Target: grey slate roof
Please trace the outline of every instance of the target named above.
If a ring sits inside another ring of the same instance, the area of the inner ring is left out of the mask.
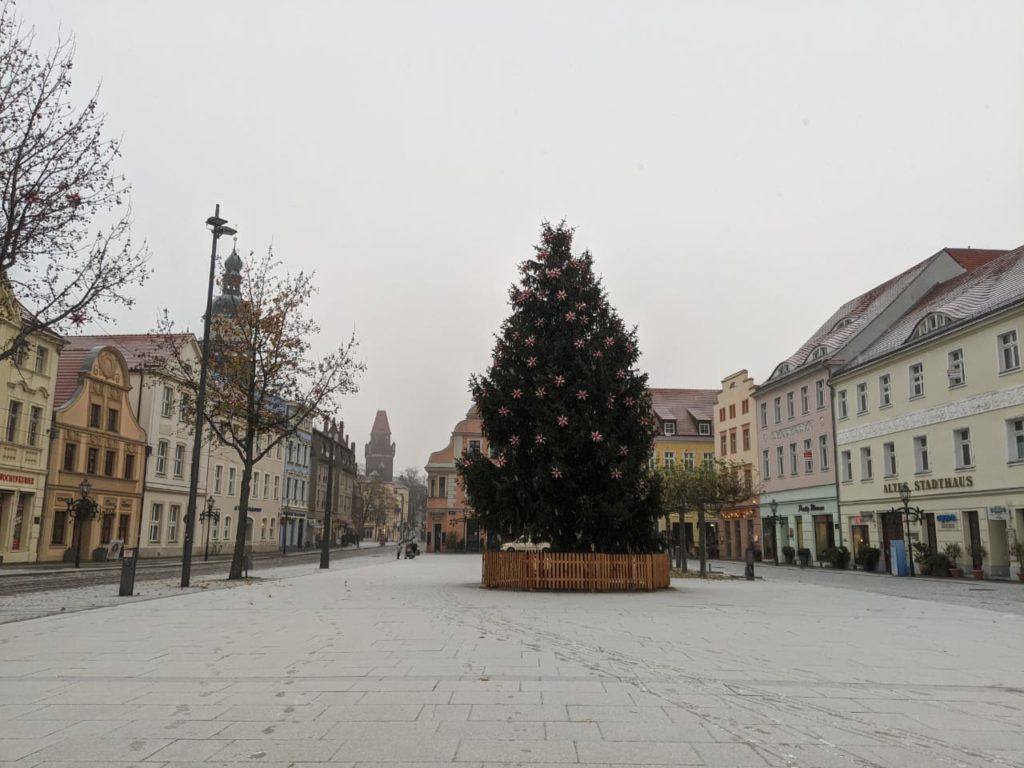
[[[946,334],[976,319],[1024,301],[1024,245],[938,286],[930,292],[888,330],[840,371],[845,371],[889,354],[918,339],[912,337],[919,322],[931,313],[945,313],[953,322],[925,338],[935,338]]]

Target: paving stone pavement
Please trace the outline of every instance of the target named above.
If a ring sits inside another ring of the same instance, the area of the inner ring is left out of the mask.
[[[651,594],[534,594],[481,590],[477,556],[425,556],[409,562],[380,557],[343,561],[331,570],[127,604],[0,625],[0,768],[252,766],[368,768],[614,766],[833,767],[1024,766],[1024,617],[1016,613],[785,580],[733,581],[675,580],[673,589]]]

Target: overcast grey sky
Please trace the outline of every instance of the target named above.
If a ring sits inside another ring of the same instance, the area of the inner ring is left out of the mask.
[[[567,218],[594,260],[623,319],[638,325],[644,365],[655,387],[714,387],[728,374],[746,366],[759,382],[843,302],[946,246],[1013,247],[1024,242],[1024,2],[915,2],[567,2],[317,2],[78,0],[20,0],[20,13],[47,42],[60,26],[77,37],[76,89],[83,99],[98,80],[110,130],[123,134],[123,169],[134,186],[135,236],[151,244],[155,277],[112,332],[146,332],[163,306],[195,330],[203,310],[209,239],[203,224],[216,202],[239,232],[241,250],[274,248],[295,269],[316,269],[322,289],[313,307],[327,347],[355,328],[368,369],[358,394],[345,399],[343,416],[360,459],[376,409],[387,408],[398,449],[396,468],[424,465],[469,406],[467,376],[487,366],[492,334],[507,314],[506,293],[543,220]]]

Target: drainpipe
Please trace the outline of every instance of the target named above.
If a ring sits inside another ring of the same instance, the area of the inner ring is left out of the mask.
[[[48,435],[47,472],[47,478],[44,482],[44,488],[42,496],[42,508],[40,512],[39,536],[35,543],[36,545],[36,562],[39,561],[40,552],[44,546],[43,541],[43,537],[45,518],[50,490],[49,473],[49,469],[52,464],[54,443],[59,434],[59,429],[56,422],[56,409],[51,410],[51,424]],[[52,529],[51,531],[51,541],[52,539]]]
[[[839,479],[839,452],[836,417],[836,393],[832,381],[832,371],[827,365],[823,367],[827,374],[826,382],[829,388],[831,403],[830,407],[833,443],[833,481],[835,489],[837,526],[839,532],[838,539],[838,546],[843,547],[843,529],[839,499],[840,488]],[[851,562],[856,555],[851,552]]]

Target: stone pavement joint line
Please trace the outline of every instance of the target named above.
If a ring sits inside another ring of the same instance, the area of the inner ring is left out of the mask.
[[[1024,766],[1024,669],[1020,649],[1024,615],[920,594],[885,594],[866,588],[832,587],[825,577],[769,575],[759,582],[676,580],[673,589],[651,594],[558,594],[487,591],[479,588],[479,558],[428,555],[409,562],[382,556],[346,561],[322,573],[306,565],[240,588],[200,590],[165,598],[0,625],[0,768],[252,766],[369,768],[615,766],[813,767]]]

